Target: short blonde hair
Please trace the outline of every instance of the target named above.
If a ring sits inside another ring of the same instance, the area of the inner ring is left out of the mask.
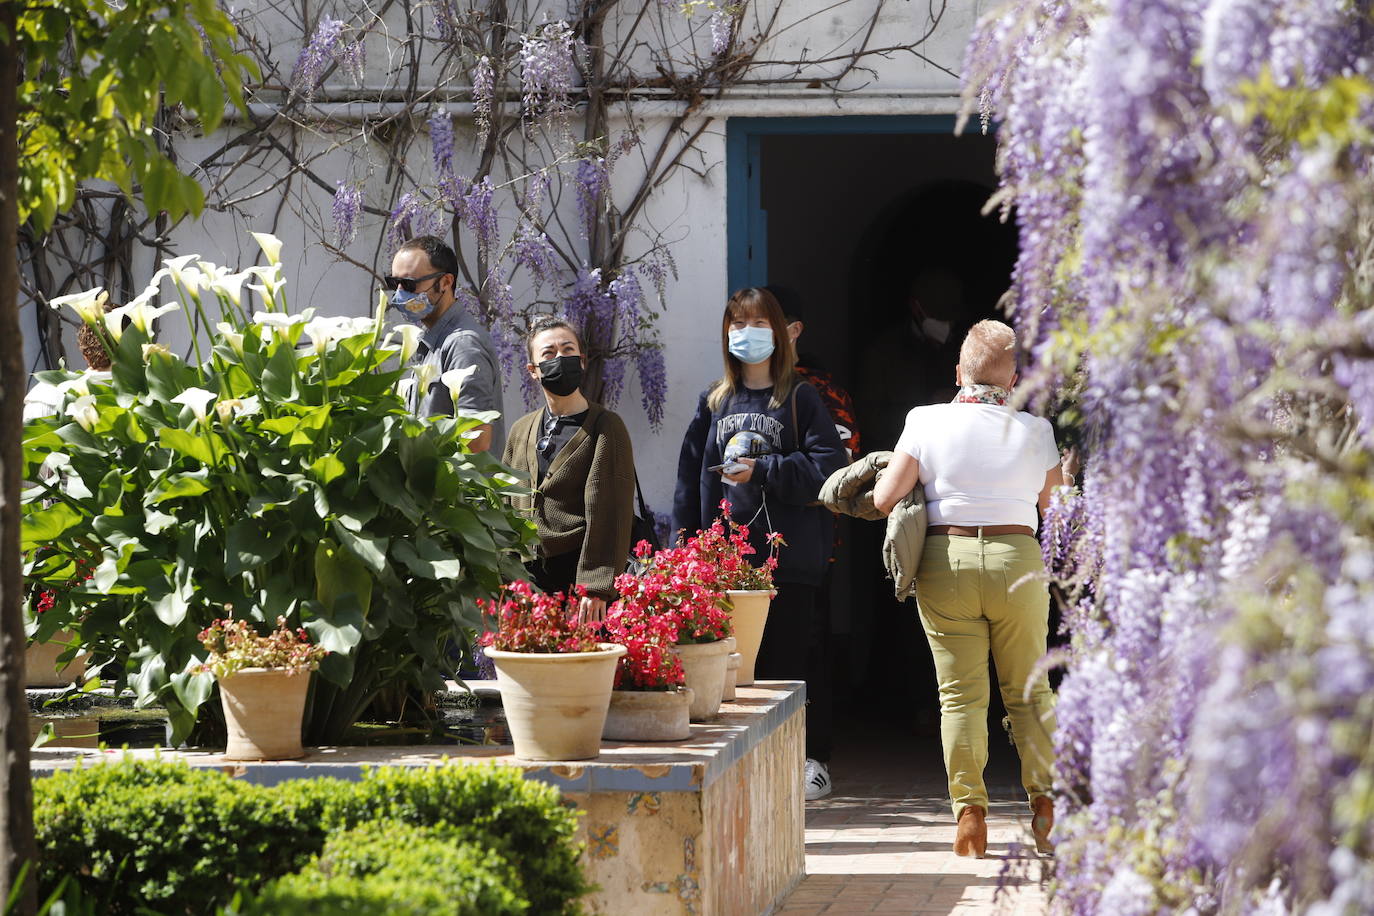
[[[1016,370],[1016,339],[1014,330],[1005,323],[994,320],[983,320],[971,326],[960,348],[960,371],[963,384],[1000,384]]]

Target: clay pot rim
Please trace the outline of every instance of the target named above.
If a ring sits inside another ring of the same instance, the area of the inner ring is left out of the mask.
[[[613,688],[612,693],[617,694],[652,695],[677,695],[679,696],[694,693],[693,689],[684,684],[665,689],[627,689]]]
[[[483,652],[494,661],[501,659],[524,660],[539,663],[557,663],[561,660],[571,660],[613,657],[618,658],[628,652],[627,648],[621,644],[607,643],[599,643],[600,649],[586,652],[542,653],[499,650],[489,646],[483,648]]]
[[[772,589],[733,589],[725,590],[725,594],[730,595],[757,595],[766,594],[770,597],[776,597],[777,593],[776,588]]]
[[[218,679],[221,683],[225,680],[240,675],[247,675],[251,677],[258,677],[275,674],[280,674],[292,677],[298,676],[303,673],[308,675],[314,670],[306,666],[297,666],[295,667],[247,667],[238,669],[230,674]]]

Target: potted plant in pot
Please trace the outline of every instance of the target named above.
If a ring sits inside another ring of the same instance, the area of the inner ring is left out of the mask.
[[[674,648],[678,635],[678,623],[671,616],[654,614],[637,604],[617,602],[607,616],[605,628],[609,638],[626,647],[627,653],[619,659],[603,737],[610,740],[643,741],[682,740],[690,736],[690,706],[694,691],[686,687],[682,662]]]
[[[715,584],[716,574],[705,557],[690,543],[681,546],[663,549],[650,554],[645,544],[640,555],[645,570],[638,575],[626,574],[615,579],[615,586],[620,596],[613,607],[613,613],[630,609],[661,617],[675,629],[672,650],[682,662],[686,686],[694,692],[688,712],[692,722],[715,717],[722,701],[730,648],[725,639],[732,633],[725,595]]]
[[[311,643],[305,629],[290,630],[284,617],[277,617],[277,628],[265,635],[258,634],[248,621],[240,619],[217,619],[199,634],[200,641],[209,654],[203,668],[214,676],[218,686],[229,738],[223,757],[232,760],[282,760],[303,757],[302,725],[310,674],[327,654],[324,647]]]
[[[388,330],[382,316],[331,318],[290,310],[277,239],[258,236],[268,263],[235,273],[191,256],[170,259],[137,298],[106,314],[98,289],[53,301],[74,311],[112,356],[109,372],[40,371],[26,401],[22,477],[34,483],[24,491],[22,535],[27,580],[58,594],[42,626],[77,630],[92,673],[115,690],[133,689],[139,705],[166,708],[174,744],[216,732],[219,714],[196,635],[229,607],[264,633],[280,615],[329,650],[306,697],[306,742],[337,743],[379,692],[392,686],[420,692],[441,689],[451,668],[445,647],[467,643],[482,623],[476,600],[498,595],[502,583],[521,575],[538,533],[504,498],[525,488],[493,456],[471,452],[470,440],[493,414],[434,419],[415,418],[400,388],[416,381],[406,368],[420,341],[417,325]],[[186,317],[190,351],[183,356],[159,341],[157,326]],[[68,588],[77,561],[90,562],[92,577]]]
[[[534,760],[586,760],[598,756],[618,659],[626,654],[626,647],[599,640],[596,626],[580,619],[578,605],[583,594],[581,588],[573,595],[537,593],[527,581],[518,580],[504,587],[500,600],[478,602],[494,623],[481,638],[485,653],[494,665],[503,706],[517,757]]]
[[[28,640],[25,652],[25,687],[65,687],[82,681],[86,668],[86,654],[80,650],[79,634],[68,626],[58,625],[54,617],[47,615],[58,603],[58,591],[52,588],[30,588],[25,607],[25,621]],[[82,574],[79,565],[74,580],[83,581],[90,576],[88,571]]]
[[[721,514],[709,528],[700,531],[685,543],[693,548],[713,572],[715,585],[726,593],[738,652],[741,656],[735,679],[735,685],[746,686],[753,683],[755,666],[765,627],[772,598],[776,593],[773,587],[773,572],[777,565],[776,550],[786,544],[779,533],[768,532],[769,556],[756,566],[749,558],[758,553],[749,541],[749,528],[731,519],[729,502],[723,500],[720,506]]]

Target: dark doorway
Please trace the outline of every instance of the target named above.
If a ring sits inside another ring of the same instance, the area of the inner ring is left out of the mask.
[[[806,360],[827,370],[855,399],[864,452],[893,448],[907,409],[952,395],[954,357],[965,330],[979,319],[1001,316],[996,305],[1008,285],[1017,250],[1014,225],[981,213],[995,184],[993,138],[974,134],[924,133],[797,134],[761,135],[757,149],[759,218],[766,227],[766,282],[790,288],[800,299],[805,326],[799,349]],[[837,758],[842,758],[847,736],[871,735],[875,726],[896,736],[915,734],[938,742],[938,702],[931,657],[912,602],[897,604],[880,562],[881,525],[845,520],[831,589],[837,697]],[[914,283],[949,325],[949,348],[933,356],[903,349]],[[1015,773],[1014,755],[1000,735],[1001,704],[993,701],[989,787]]]

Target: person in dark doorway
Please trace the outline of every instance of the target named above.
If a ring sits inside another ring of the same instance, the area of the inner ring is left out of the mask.
[[[452,248],[435,236],[419,236],[403,243],[392,258],[391,274],[383,279],[390,294],[390,306],[424,330],[410,366],[417,384],[408,396],[410,409],[419,417],[502,410],[502,393],[498,359],[490,334],[460,307],[454,307],[458,264]],[[493,423],[484,425],[470,445],[472,451],[500,450],[504,441],[504,421],[498,417]],[[463,382],[457,405],[452,402],[449,387],[440,378],[446,371],[475,367],[475,371]]]
[[[768,556],[766,533],[776,530],[785,540],[774,575],[776,591],[755,668],[760,678],[806,679],[811,700],[830,691],[827,665],[811,670],[808,651],[829,623],[816,599],[828,565],[833,542],[833,516],[815,503],[823,480],[847,462],[833,422],[815,389],[796,376],[794,349],[789,345],[785,319],[776,298],[764,288],[745,288],[732,295],[722,317],[723,377],[702,395],[681,447],[673,514],[673,530],[691,534],[715,520],[722,499],[729,501],[734,519],[747,524],[759,561]],[[805,784],[808,799],[829,794],[830,722],[808,718]]]
[[[863,405],[870,441],[885,447],[899,436],[907,412],[914,406],[948,401],[956,392],[950,384],[966,325],[962,317],[966,310],[961,278],[945,268],[926,266],[917,271],[910,284],[903,317],[887,329],[864,351],[859,388],[859,402]]]
[[[796,355],[795,370],[799,378],[815,387],[836,426],[837,432],[851,460],[861,454],[860,433],[852,397],[819,362],[815,356],[800,350],[799,339],[804,330],[803,307],[799,294],[787,287],[771,285],[766,288],[775,296],[782,308],[787,325],[788,336]]]
[[[955,402],[912,408],[890,464],[874,488],[874,506],[888,514],[918,483],[924,487],[929,525],[916,575],[918,611],[934,657],[940,698],[942,746],[957,829],[954,850],[958,855],[984,855],[988,797],[982,774],[988,759],[989,652],[993,658],[1021,764],[1022,781],[1033,811],[1032,830],[1038,849],[1048,852],[1053,816],[1051,789],[1053,698],[1046,673],[1036,668],[1047,647],[1049,598],[1040,546],[1036,538],[1037,510],[1047,508],[1054,488],[1062,484],[1059,455],[1049,421],[1006,406],[1017,377],[1014,331],[999,321],[982,321],[972,327],[963,341],[955,374],[959,389]]]
[[[530,568],[532,581],[546,592],[570,592],[575,585],[587,589],[580,606],[584,620],[603,620],[607,602],[614,597],[613,579],[623,571],[629,554],[635,487],[633,451],[628,432],[620,416],[585,398],[580,388],[586,360],[577,333],[566,321],[550,316],[534,319],[527,337],[528,373],[541,384],[546,405],[515,421],[502,459],[505,464],[528,475],[536,492],[531,496],[513,498],[516,508],[532,513],[540,536],[539,555]]]

